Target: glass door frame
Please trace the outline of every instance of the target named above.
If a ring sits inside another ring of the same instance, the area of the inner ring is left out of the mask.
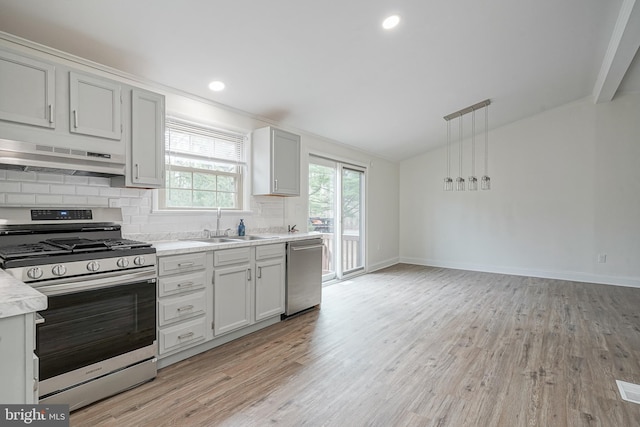
[[[327,251],[332,254],[333,271],[328,274],[323,274],[323,284],[361,274],[366,271],[366,219],[367,167],[363,165],[357,164],[352,161],[339,159],[332,156],[310,152],[308,158],[309,164],[323,164],[328,167],[328,163],[333,165],[329,167],[335,168],[334,180],[334,190],[333,199],[334,211],[333,226],[331,236],[332,248],[327,248]],[[360,221],[359,240],[361,261],[361,265],[346,272],[343,269],[342,257],[343,217],[342,219],[343,203],[343,174],[345,169],[363,173],[362,177],[360,193]],[[313,159],[320,159],[314,163]]]

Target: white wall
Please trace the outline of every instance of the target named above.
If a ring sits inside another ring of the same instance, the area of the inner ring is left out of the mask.
[[[590,98],[547,111],[490,132],[490,172],[493,190],[461,193],[442,191],[442,180],[446,174],[446,150],[442,148],[402,162],[400,168],[400,260],[407,263],[625,285],[640,287],[640,94],[619,95],[613,102],[594,105]],[[463,177],[470,175],[469,144],[467,140],[464,153],[466,157]],[[452,149],[452,176],[457,176],[457,150]],[[607,254],[606,263],[597,263],[597,254]],[[482,175],[482,157],[477,166],[477,175]]]

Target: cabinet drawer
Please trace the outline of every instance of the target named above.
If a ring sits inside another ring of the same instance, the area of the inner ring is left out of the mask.
[[[159,301],[159,325],[162,326],[178,321],[188,319],[205,313],[205,304],[206,298],[204,290],[187,295],[178,297],[167,298]]]
[[[230,249],[222,250],[214,252],[214,266],[218,266],[249,262],[250,258],[250,247],[244,247],[242,248]]]
[[[206,284],[206,272],[204,271],[197,272],[168,277],[159,277],[159,290],[158,292],[160,297],[204,288]]]
[[[174,350],[189,346],[202,341],[205,339],[205,316],[197,319],[174,326],[160,329],[159,334],[159,354],[163,354]]]
[[[266,259],[267,258],[280,257],[284,256],[285,252],[285,246],[284,242],[279,244],[274,244],[258,246],[256,248],[256,260]]]
[[[161,257],[159,260],[159,274],[160,276],[182,272],[192,271],[199,269],[204,269],[206,264],[206,252],[199,252],[188,254],[171,256],[167,257]]]

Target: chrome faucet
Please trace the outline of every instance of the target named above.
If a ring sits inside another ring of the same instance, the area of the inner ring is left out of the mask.
[[[217,237],[221,235],[220,228],[221,211],[221,209],[219,206],[217,209],[217,216],[215,236]]]

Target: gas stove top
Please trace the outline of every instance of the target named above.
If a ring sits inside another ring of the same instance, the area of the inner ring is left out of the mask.
[[[118,223],[109,220],[121,218],[119,209],[98,208],[92,209],[56,209],[0,208],[0,267],[23,281],[40,280],[134,269],[144,266],[155,265],[155,249],[148,243],[122,238],[121,227]]]

